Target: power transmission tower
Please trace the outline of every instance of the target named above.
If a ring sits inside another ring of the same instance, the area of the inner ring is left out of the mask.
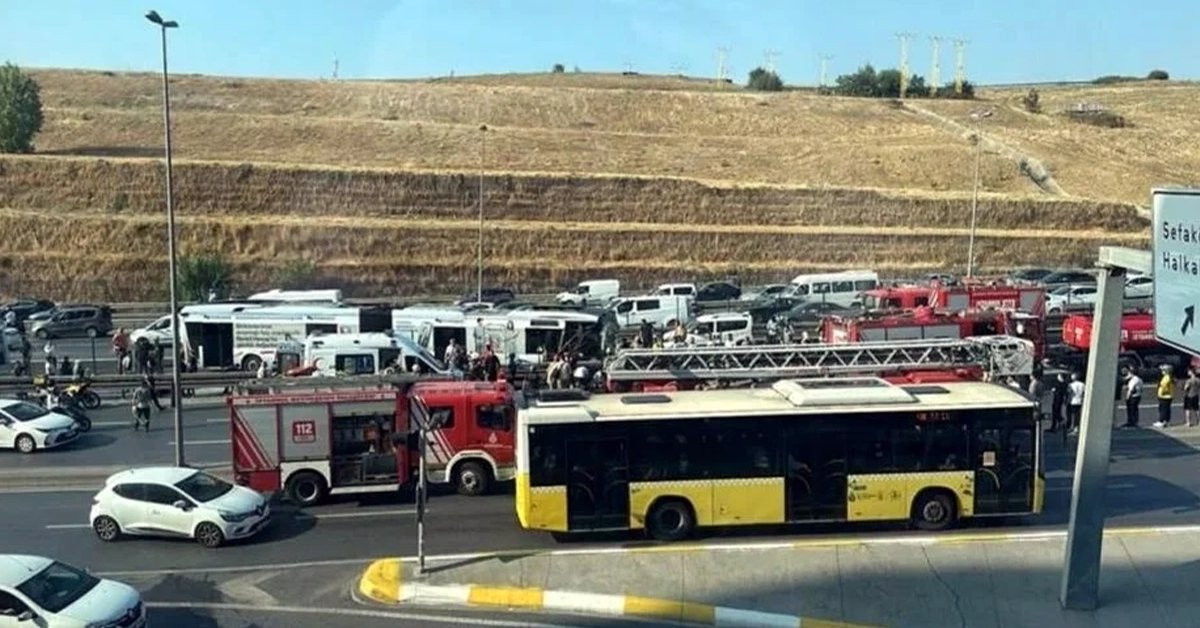
[[[765,69],[771,73],[776,73],[776,61],[779,55],[779,51],[774,49],[767,49],[764,53],[765,62],[766,64]]]
[[[820,58],[820,72],[819,87],[822,88],[826,87],[827,83],[827,73],[828,61],[832,59],[832,56],[826,55],[822,55]]]
[[[932,63],[930,75],[930,81],[931,95],[937,95],[937,91],[940,87],[940,48],[943,37],[937,36],[930,36],[932,48]]]
[[[965,64],[965,47],[968,41],[956,38],[953,42],[955,47],[956,58],[955,77],[955,90],[956,94],[961,96],[963,92],[963,85],[966,79]]]
[[[900,99],[905,98],[908,86],[910,73],[908,60],[909,46],[909,42],[914,33],[897,33],[896,36],[899,41],[900,47],[900,65],[899,69],[900,75]]]
[[[626,60],[623,64],[625,74],[632,74],[632,69],[633,65],[630,61]]]
[[[721,84],[725,83],[728,73],[727,59],[728,57],[728,49],[722,46],[717,49],[717,82]]]

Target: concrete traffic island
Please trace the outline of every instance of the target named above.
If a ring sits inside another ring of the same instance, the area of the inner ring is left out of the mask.
[[[1131,528],[1108,530],[1104,540],[1100,608],[1090,612],[1062,611],[1058,599],[1065,538],[1064,530],[1012,533],[962,532],[936,535],[864,536],[809,541],[558,550],[542,552],[506,552],[430,559],[424,578],[416,578],[412,559],[383,559],[373,562],[358,581],[356,597],[360,602],[546,611],[571,614],[619,616],[718,626],[980,626],[1002,628],[1025,626],[1196,626],[1200,620],[1200,599],[1193,594],[1200,579],[1200,526],[1167,528]]]

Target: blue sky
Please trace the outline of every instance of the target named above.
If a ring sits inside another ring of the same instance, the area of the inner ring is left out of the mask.
[[[912,71],[928,76],[932,60],[929,34],[966,39],[967,76],[978,83],[1089,79],[1104,74],[1142,74],[1159,66],[1176,78],[1196,78],[1200,71],[1200,3],[1195,0],[801,0],[756,1],[716,0],[261,0],[0,0],[0,59],[35,67],[79,67],[118,70],[154,70],[159,62],[156,32],[141,16],[151,7],[182,24],[171,36],[171,70],[206,74],[308,78],[329,76],[336,56],[343,78],[381,78],[546,70],[555,62],[589,71],[622,70],[628,62],[634,70],[649,73],[684,71],[693,75],[715,75],[717,47],[726,46],[731,76],[740,83],[750,69],[763,63],[765,49],[779,50],[777,69],[787,83],[815,84],[821,55],[830,55],[830,78],[868,61],[887,68],[898,65],[897,32],[916,32],[910,51]],[[947,41],[941,54],[943,81],[953,76],[954,48]]]

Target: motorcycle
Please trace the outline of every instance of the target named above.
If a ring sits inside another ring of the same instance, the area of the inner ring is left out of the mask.
[[[86,410],[94,410],[99,408],[102,402],[101,397],[95,391],[91,390],[91,380],[84,380],[70,383],[65,388],[63,392],[63,396],[68,396],[78,403]]]
[[[43,390],[40,402],[50,411],[71,417],[77,425],[80,432],[89,432],[93,424],[77,399],[52,389]]]

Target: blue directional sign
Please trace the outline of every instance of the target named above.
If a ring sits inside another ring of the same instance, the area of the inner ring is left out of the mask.
[[[1193,354],[1200,355],[1200,332],[1197,309],[1200,304],[1200,190],[1172,189],[1154,189],[1153,194],[1154,321],[1157,338],[1163,343]]]

